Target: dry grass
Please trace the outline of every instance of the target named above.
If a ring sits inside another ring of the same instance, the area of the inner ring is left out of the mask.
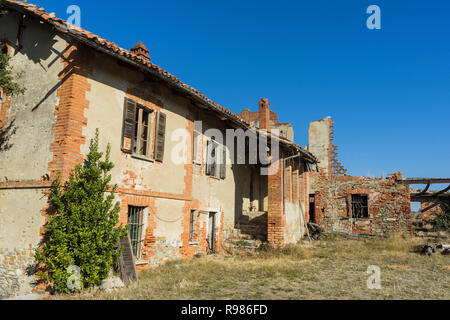
[[[417,254],[417,248],[423,240],[397,238],[388,239],[352,240],[331,238],[310,244],[292,245],[276,250],[270,248],[247,255],[212,255],[186,261],[174,261],[140,274],[139,282],[114,292],[88,292],[73,296],[58,296],[54,298],[97,299],[446,299],[450,299],[450,258],[437,253],[430,257]],[[366,283],[368,276],[366,270],[369,265],[378,265],[381,269],[381,289],[368,289]]]

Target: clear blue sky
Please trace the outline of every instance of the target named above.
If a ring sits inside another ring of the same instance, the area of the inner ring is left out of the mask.
[[[377,176],[400,170],[408,177],[450,177],[450,154],[449,131],[450,109],[450,0],[402,0],[390,1],[372,0],[258,1],[187,1],[183,0],[131,1],[36,0],[31,2],[41,5],[49,12],[55,12],[59,18],[67,19],[66,8],[73,3],[79,5],[82,13],[81,26],[128,49],[141,40],[149,47],[152,61],[207,95],[211,99],[235,112],[245,108],[256,110],[258,98],[264,97],[270,100],[271,108],[278,113],[282,122],[293,122],[296,143],[306,145],[309,122],[330,115],[335,122],[335,142],[339,148],[339,159],[352,175],[368,175]],[[381,9],[381,30],[367,30],[366,25],[366,7],[376,3]]]

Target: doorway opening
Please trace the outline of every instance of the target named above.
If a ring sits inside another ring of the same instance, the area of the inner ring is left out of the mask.
[[[209,212],[208,227],[207,239],[209,252],[215,252],[216,238],[216,220],[215,222],[216,216],[216,212]]]
[[[315,194],[310,194],[309,197],[309,221],[313,223],[316,223],[315,208]]]

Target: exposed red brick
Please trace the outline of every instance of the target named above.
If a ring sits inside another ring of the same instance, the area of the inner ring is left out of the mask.
[[[283,213],[283,161],[284,160],[280,159],[272,165],[278,165],[278,169],[277,172],[271,175],[268,175],[268,242],[274,246],[278,246],[284,244],[285,217]]]

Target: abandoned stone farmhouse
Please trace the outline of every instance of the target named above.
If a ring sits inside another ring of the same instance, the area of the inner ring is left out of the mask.
[[[115,165],[112,173],[113,183],[118,185],[116,197],[120,204],[120,221],[129,226],[131,241],[138,270],[155,266],[170,259],[189,258],[196,254],[223,250],[232,239],[257,239],[278,245],[298,242],[306,233],[306,221],[312,221],[331,231],[353,234],[381,235],[411,232],[410,188],[399,173],[383,178],[351,177],[338,161],[332,135],[333,122],[329,117],[310,123],[309,146],[303,147],[294,142],[294,132],[291,124],[278,122],[278,115],[270,108],[268,99],[255,100],[255,111],[246,108],[238,115],[220,106],[151,61],[149,51],[142,42],[127,51],[94,34],[65,22],[35,5],[17,1],[2,1],[7,14],[0,16],[0,42],[11,56],[10,67],[22,76],[17,80],[27,89],[23,94],[11,97],[3,93],[0,102],[0,297],[33,291],[33,252],[42,239],[42,228],[49,213],[48,195],[52,182],[59,172],[65,180],[76,164],[82,162],[98,127],[100,134],[101,151],[111,144],[111,159]],[[242,130],[271,142],[266,149],[259,148],[259,153],[265,153],[270,162],[250,161],[249,140],[240,141],[234,136],[227,135],[226,129]],[[187,161],[180,163],[174,160],[173,153],[179,149],[181,140]],[[235,148],[244,147],[246,162],[237,162]],[[179,128],[188,133],[188,139],[174,138]],[[277,168],[268,174],[260,174],[266,168]]]

